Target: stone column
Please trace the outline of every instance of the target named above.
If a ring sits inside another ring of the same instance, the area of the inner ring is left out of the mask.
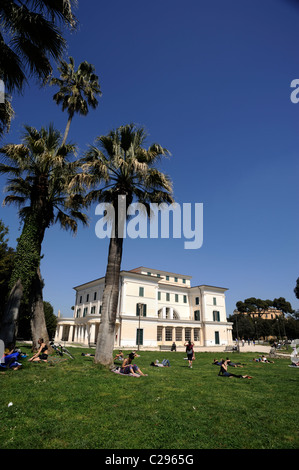
[[[73,325],[70,325],[68,338],[68,342],[72,342],[73,335],[73,331],[74,327]]]

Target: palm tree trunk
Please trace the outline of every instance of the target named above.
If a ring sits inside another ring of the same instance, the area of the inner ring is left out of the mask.
[[[67,138],[69,132],[70,126],[72,119],[72,117],[74,116],[70,115],[69,116],[66,127],[62,143],[62,146],[65,145]]]
[[[33,350],[37,350],[39,346],[38,341],[42,337],[44,342],[49,346],[49,338],[45,320],[44,312],[43,297],[43,282],[41,276],[40,269],[38,266],[36,277],[33,283],[32,294],[32,299],[31,303],[32,307],[32,313],[30,321],[31,328],[32,346]]]
[[[0,338],[4,343],[7,348],[11,343],[15,343],[16,338],[18,329],[18,320],[20,304],[23,297],[23,288],[20,278],[15,284],[11,290],[1,321]]]
[[[115,334],[115,327],[119,294],[120,269],[122,256],[123,238],[118,236],[117,227],[117,222],[116,224],[115,237],[111,237],[109,247],[108,262],[106,271],[104,292],[103,293],[101,319],[97,340],[95,356],[95,362],[107,366],[113,366],[113,354]]]
[[[44,234],[44,229],[40,227],[40,216],[30,214],[25,220],[21,236],[19,238],[10,282],[12,287],[8,301],[3,315],[1,320],[0,333],[0,338],[7,344],[13,342],[17,335],[18,325],[18,321],[20,305],[24,297],[28,296],[29,300],[32,298],[32,293],[37,270],[39,268],[40,260],[41,244]]]

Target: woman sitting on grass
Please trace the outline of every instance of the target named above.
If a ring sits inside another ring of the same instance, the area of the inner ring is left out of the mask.
[[[42,362],[47,362],[48,356],[48,346],[44,342],[43,338],[40,338],[38,341],[40,347],[36,354],[32,356],[29,360],[31,362],[39,362],[44,361]]]
[[[231,378],[231,377],[242,378],[252,379],[252,377],[248,375],[239,375],[233,374],[227,371],[227,362],[226,360],[222,360],[221,366],[218,375],[225,376]]]
[[[138,375],[147,376],[147,374],[144,374],[135,363],[132,366],[132,361],[135,357],[135,355],[134,353],[130,353],[127,358],[123,361],[120,371],[123,374],[130,374],[130,373],[135,376],[140,376]]]

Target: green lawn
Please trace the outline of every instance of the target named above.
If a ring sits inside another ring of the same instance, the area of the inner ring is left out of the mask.
[[[55,361],[51,364],[36,364],[23,360],[23,369],[16,371],[6,371],[0,375],[1,393],[0,418],[0,449],[237,449],[299,449],[298,424],[299,420],[298,399],[299,370],[288,367],[290,360],[282,358],[276,359],[274,364],[253,363],[254,353],[234,354],[230,357],[245,364],[244,369],[233,369],[253,376],[252,380],[218,377],[218,367],[211,364],[216,353],[197,353],[192,370],[188,368],[183,352],[141,352],[141,357],[135,361],[148,376],[139,378],[120,376],[93,364],[93,358],[80,356],[84,349],[70,348],[76,360]],[[165,357],[170,358],[171,368],[154,368],[149,365],[155,359],[161,360]]]

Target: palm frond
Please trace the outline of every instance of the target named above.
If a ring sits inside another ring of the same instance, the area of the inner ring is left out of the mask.
[[[6,96],[4,92],[0,91],[0,95],[3,94],[4,96],[4,102],[0,102],[0,136],[6,132],[9,132],[10,127],[12,119],[13,119],[15,114],[13,108],[11,104],[11,99],[7,94]],[[0,66],[0,71],[1,69],[1,64]],[[1,50],[1,46],[0,44],[0,48]]]
[[[97,182],[98,187],[89,192],[86,196],[86,201],[109,202],[116,204],[118,195],[126,195],[128,203],[135,200],[144,204],[148,213],[148,205],[152,202],[161,203],[159,202],[173,203],[172,188],[172,183],[169,177],[157,169],[154,165],[163,157],[171,155],[167,149],[158,144],[152,144],[147,150],[143,147],[146,141],[147,133],[143,127],[138,127],[134,124],[130,124],[111,131],[106,135],[96,138],[96,145],[90,147],[83,160],[85,172],[91,174],[94,179],[93,186]]]
[[[78,217],[79,221],[85,222],[85,216],[81,214],[80,210],[84,205],[83,193],[85,189],[82,184],[82,176],[79,177],[81,170],[81,162],[69,160],[75,149],[74,145],[68,144],[61,147],[61,135],[51,123],[47,128],[36,129],[30,126],[25,126],[25,133],[22,144],[9,144],[0,149],[3,159],[9,163],[0,163],[0,173],[12,175],[7,181],[7,185],[5,189],[8,194],[5,199],[5,204],[15,203],[19,206],[25,206],[19,213],[22,218],[29,212],[40,212],[40,223],[47,227],[55,221],[54,210],[66,212],[70,219]],[[75,228],[74,222],[64,217],[62,226]],[[77,178],[80,183],[75,184]]]
[[[6,86],[7,91],[11,92],[15,90],[22,91],[28,75],[35,75],[45,83],[52,71],[50,58],[59,60],[66,46],[66,42],[60,31],[60,25],[66,25],[74,29],[77,22],[72,10],[76,3],[71,0],[23,0],[23,2],[17,2],[9,0],[2,0],[0,8],[0,18],[3,35],[0,34],[0,46],[1,50],[0,61],[1,74]]]

